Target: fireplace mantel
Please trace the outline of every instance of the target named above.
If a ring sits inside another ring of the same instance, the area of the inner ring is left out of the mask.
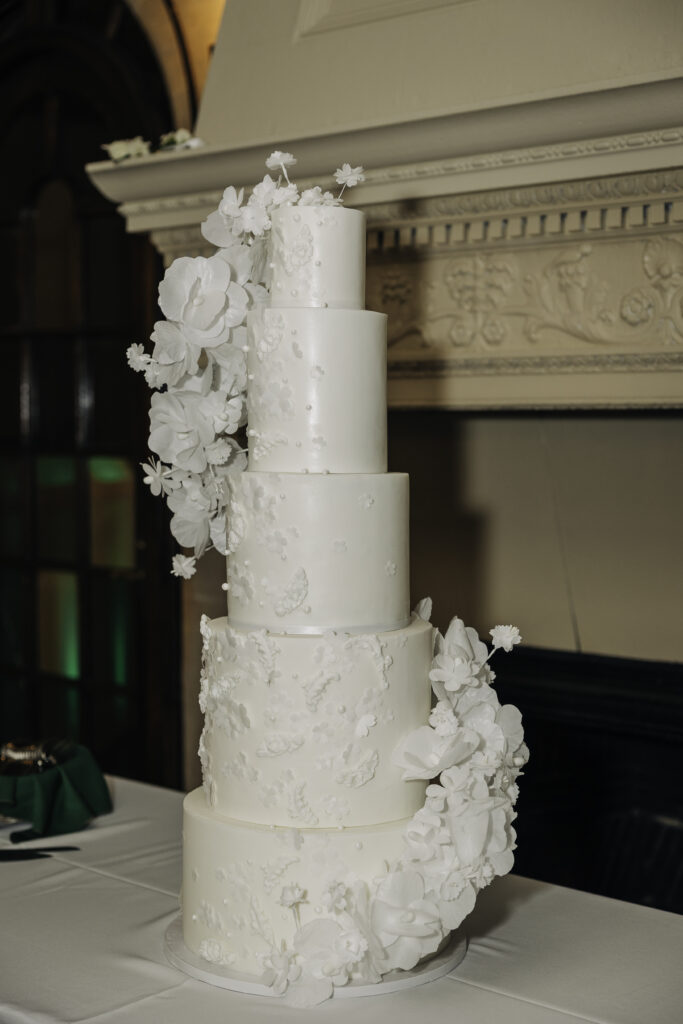
[[[267,75],[231,103],[246,58],[235,40],[259,13],[246,0],[235,0],[226,10],[196,129],[210,143],[199,149],[88,167],[94,185],[118,205],[130,231],[148,233],[167,264],[180,255],[205,255],[213,250],[201,235],[200,224],[217,205],[225,185],[250,186],[264,174],[264,158],[275,147],[296,153],[298,184],[331,184],[330,172],[344,159],[366,166],[366,179],[350,200],[368,216],[368,307],[389,313],[389,401],[392,406],[466,409],[671,408],[683,403],[683,63],[669,45],[671,6],[656,0],[641,25],[633,12],[616,31],[587,9],[574,19],[565,5],[552,5],[583,46],[570,63],[558,28],[548,36],[531,95],[523,60],[533,60],[541,43],[523,28],[534,19],[538,0],[520,0],[512,38],[503,38],[491,10],[510,11],[502,2],[392,2],[284,0],[273,13],[276,23],[255,25]],[[315,106],[305,89],[306,71],[330,60],[330,80],[342,73],[344,41],[376,55],[386,80],[371,94],[349,79],[347,103],[339,105],[339,88]],[[394,93],[407,101],[401,69],[390,58],[406,35],[414,40],[415,92],[421,112],[390,107]],[[468,47],[486,53],[497,45],[501,66],[490,82],[482,76],[475,96],[476,61],[468,63]],[[438,62],[437,22],[459,44],[460,63],[450,71]],[[321,129],[336,103],[343,118],[333,132]],[[301,131],[302,110],[310,104],[309,135]],[[596,60],[609,36],[611,50],[601,67]],[[275,117],[281,134],[268,127]]]
[[[432,407],[473,409],[675,407],[683,402],[683,127],[367,169],[367,181],[354,192],[354,201],[368,216],[368,307],[389,313],[389,402],[392,407]],[[200,233],[200,224],[217,205],[222,191],[217,182],[257,180],[264,154],[201,150],[173,156],[162,155],[122,165],[91,164],[90,175],[103,192],[118,200],[130,231],[148,232],[167,264],[179,255],[207,255],[213,250]],[[304,172],[324,158],[300,160]],[[300,182],[326,181],[309,173]]]

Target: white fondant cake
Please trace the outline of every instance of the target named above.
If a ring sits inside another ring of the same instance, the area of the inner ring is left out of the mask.
[[[425,782],[405,782],[390,758],[401,740],[429,716],[430,688],[424,683],[432,654],[432,626],[417,617],[407,628],[384,633],[355,635],[333,633],[305,636],[287,636],[263,631],[247,632],[231,627],[226,619],[202,622],[206,658],[200,700],[206,723],[201,751],[206,791],[211,807],[226,817],[246,822],[298,828],[373,825],[409,817],[424,804]]]
[[[205,235],[222,246],[216,264],[187,261],[169,270],[161,293],[167,309],[181,310],[186,348],[157,324],[155,359],[132,354],[157,384],[164,374],[170,395],[157,396],[152,420],[154,444],[182,469],[146,466],[168,495],[178,536],[191,537],[199,554],[210,535],[217,547],[227,520],[227,618],[202,621],[204,652],[200,702],[206,720],[200,746],[204,785],[185,800],[182,908],[184,944],[205,962],[251,975],[297,1006],[318,1003],[349,982],[376,983],[390,970],[410,970],[435,953],[473,907],[477,891],[512,865],[515,781],[527,757],[518,711],[497,701],[485,644],[457,618],[443,637],[429,624],[430,601],[409,613],[408,477],[386,472],[386,318],[364,310],[365,217],[315,188],[299,195],[295,185],[275,183],[267,176],[247,203],[231,188],[205,226]],[[235,392],[220,390],[228,368],[233,389],[241,378],[239,339],[247,350],[249,466],[223,469],[231,450],[223,434]],[[269,305],[254,305],[263,297],[244,272],[269,225]],[[494,648],[510,649],[520,639],[515,627],[495,627]],[[246,336],[229,335],[241,321],[222,300],[217,281],[244,318],[251,302]],[[195,560],[176,555],[173,571],[190,576]],[[337,177],[351,185],[361,169],[344,166]],[[275,153],[285,173],[292,157]],[[204,362],[192,354],[200,339]]]
[[[352,309],[261,309],[248,314],[248,413],[249,459],[253,469],[278,472],[385,473],[387,465],[386,420],[386,315]]]
[[[248,471],[232,481],[228,537],[228,614],[233,624],[252,629],[268,628],[278,632],[321,633],[331,629],[352,632],[382,631],[402,628],[410,622],[409,596],[408,477],[404,474],[288,474]]]

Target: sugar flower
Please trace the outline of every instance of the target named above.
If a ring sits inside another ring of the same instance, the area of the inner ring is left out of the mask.
[[[494,650],[502,648],[506,653],[512,651],[514,645],[518,644],[523,640],[517,627],[510,625],[497,625],[489,631],[493,641]]]
[[[143,482],[150,487],[151,493],[157,497],[161,494],[163,487],[162,481],[166,471],[164,466],[160,461],[152,459],[150,463],[140,463],[145,474],[143,478]]]
[[[264,973],[263,981],[270,986],[276,995],[281,995],[286,991],[289,984],[300,976],[302,970],[296,963],[296,954],[292,951],[287,950],[284,939],[279,949],[275,949],[263,959]]]
[[[297,161],[295,157],[291,153],[279,151],[273,151],[267,159],[265,165],[268,170],[276,170],[280,168],[284,169],[295,165]]]
[[[335,170],[335,179],[337,183],[345,187],[353,187],[365,180],[364,171],[364,167],[360,166],[352,168],[349,163],[344,163],[341,168]]]
[[[189,579],[196,573],[196,559],[193,557],[185,556],[181,554],[177,554],[173,557],[172,564],[172,575],[185,579]]]
[[[144,347],[140,344],[131,344],[126,352],[127,361],[130,368],[137,372],[144,372],[150,362],[150,356],[144,352]]]
[[[167,151],[175,151],[187,149],[193,149],[202,147],[205,143],[200,138],[193,136],[189,130],[184,128],[180,128],[161,135],[159,143],[159,149]]]
[[[150,151],[150,144],[147,140],[143,140],[140,135],[130,139],[116,140],[108,144],[104,144],[101,148],[105,150],[112,161],[117,163],[129,158],[143,157],[149,155]]]
[[[307,895],[307,891],[294,882],[293,884],[283,887],[278,902],[284,907],[293,908],[299,904],[306,901]]]

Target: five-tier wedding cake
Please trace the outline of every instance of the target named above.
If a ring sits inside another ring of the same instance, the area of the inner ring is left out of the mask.
[[[244,215],[240,225],[261,223],[250,241],[269,239],[262,280],[268,280],[268,300],[249,303],[246,338],[248,469],[223,473],[229,614],[201,624],[204,648],[200,703],[206,719],[200,747],[204,786],[185,797],[182,906],[183,941],[189,952],[227,976],[250,977],[299,1005],[317,1003],[342,987],[379,983],[392,972],[413,970],[446,945],[449,934],[473,908],[477,890],[513,866],[515,781],[527,757],[518,710],[496,700],[487,646],[457,618],[442,637],[429,623],[430,603],[422,600],[411,616],[409,594],[408,476],[387,471],[386,404],[386,316],[364,310],[365,216],[314,189],[303,192],[268,179],[265,220]],[[230,226],[248,208],[234,190],[227,190],[222,216]],[[493,647],[510,650],[520,637],[513,626],[492,629]],[[181,487],[168,486],[169,504]],[[229,244],[218,253],[230,264]]]

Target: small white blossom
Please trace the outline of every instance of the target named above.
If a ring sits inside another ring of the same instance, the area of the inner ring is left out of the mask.
[[[342,912],[346,910],[348,906],[349,893],[347,887],[344,883],[332,881],[326,887],[322,895],[322,904],[325,910],[329,912],[335,911]]]
[[[296,980],[301,975],[301,969],[296,962],[296,953],[287,949],[283,939],[280,949],[273,948],[269,954],[263,959],[264,973],[264,982],[270,986],[276,995],[281,995],[287,990],[289,983]]]
[[[364,181],[365,177],[363,172],[364,168],[360,166],[352,168],[349,163],[344,163],[341,168],[335,170],[335,179],[337,183],[345,187],[352,187]]]
[[[258,236],[262,235],[270,226],[270,220],[266,208],[258,203],[250,201],[242,210],[242,222],[244,230]]]
[[[276,170],[280,168],[285,169],[283,168],[294,166],[297,162],[295,157],[291,153],[279,151],[273,151],[267,159],[265,165],[268,170]]]
[[[163,150],[179,150],[199,148],[205,145],[203,141],[197,137],[192,135],[188,129],[183,128],[160,135],[159,148]]]
[[[456,734],[458,727],[458,721],[455,715],[451,704],[444,701],[439,701],[431,713],[429,719],[429,723],[439,736],[450,736]]]
[[[299,205],[303,206],[322,205],[323,203],[323,194],[319,185],[305,190],[300,194]]]
[[[155,496],[159,496],[163,488],[163,478],[167,470],[160,461],[152,459],[150,463],[140,463],[145,474],[143,478],[143,482],[150,487],[151,493]]]
[[[307,891],[294,882],[293,884],[283,887],[280,895],[279,902],[282,907],[293,908],[306,901],[307,897]]]
[[[117,163],[129,158],[143,157],[149,155],[150,151],[150,143],[139,136],[130,139],[116,140],[108,144],[104,144],[101,148],[105,150],[112,161]]]
[[[356,736],[361,737],[366,737],[369,735],[369,731],[377,725],[377,716],[373,714],[364,714],[358,721],[356,725],[355,732]]]
[[[368,941],[358,929],[352,929],[342,933],[335,944],[335,951],[346,966],[351,966],[360,962],[367,952],[369,947]]]
[[[510,625],[499,625],[490,630],[490,634],[493,640],[494,650],[502,648],[506,652],[512,651],[514,645],[518,644],[523,640],[517,627]]]
[[[190,579],[196,572],[196,558],[177,554],[172,558],[172,575],[185,579]]]
[[[151,360],[150,356],[144,352],[144,347],[140,344],[131,344],[126,352],[127,361],[130,368],[137,372],[144,372]]]

